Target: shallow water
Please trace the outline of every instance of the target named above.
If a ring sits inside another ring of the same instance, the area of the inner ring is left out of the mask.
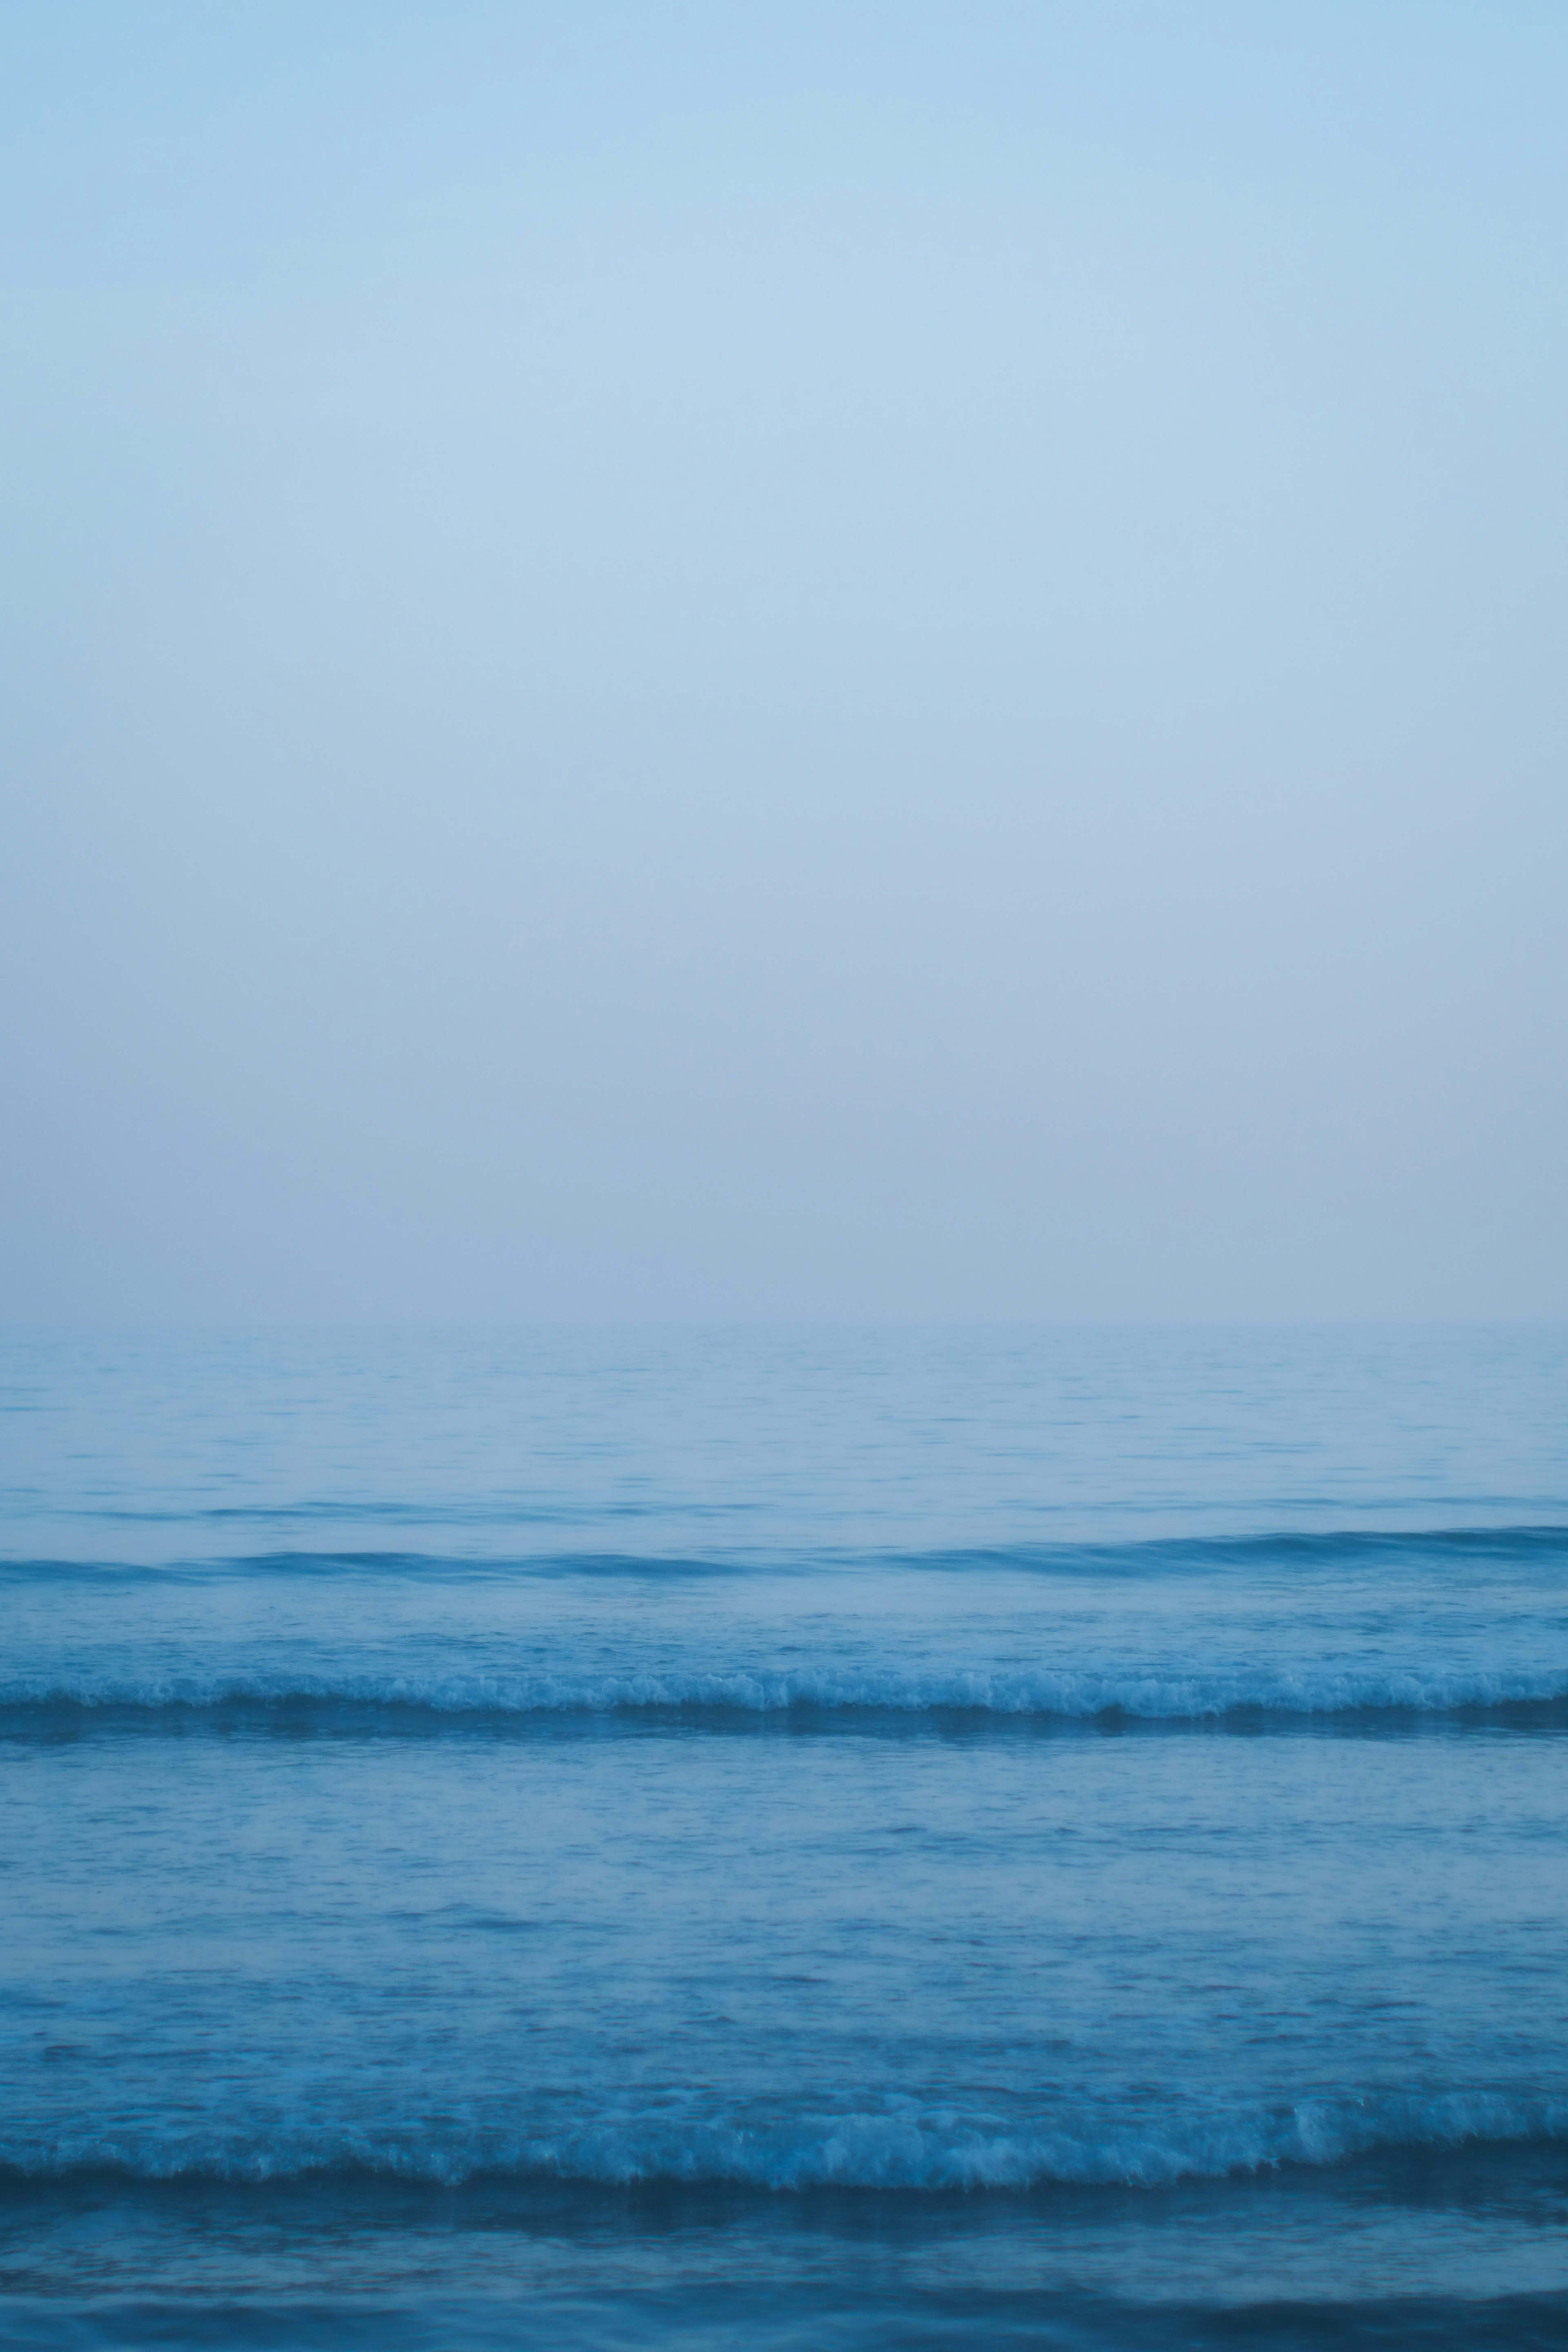
[[[1006,1332],[12,1338],[0,1370],[5,1507],[0,1707],[5,2004],[0,2027],[0,2338],[18,2344],[724,2345],[1563,2343],[1568,2326],[1568,1338],[1556,1332]]]

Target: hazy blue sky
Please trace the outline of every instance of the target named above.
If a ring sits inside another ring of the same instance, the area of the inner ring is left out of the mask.
[[[679,0],[9,0],[0,21],[0,245],[5,272],[0,1312],[63,1316],[1461,1316],[1568,1314],[1568,12],[1559,0],[983,0],[685,5]]]

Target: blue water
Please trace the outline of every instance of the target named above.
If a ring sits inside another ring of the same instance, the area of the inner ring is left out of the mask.
[[[0,2340],[18,2346],[675,2347],[1540,2345],[1568,2343],[1568,1334],[1455,1332],[674,1332],[21,1339],[0,1348]]]

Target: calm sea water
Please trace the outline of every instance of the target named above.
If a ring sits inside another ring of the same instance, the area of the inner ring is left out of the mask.
[[[1036,1332],[1011,1330],[9,1339],[0,1352],[5,1523],[0,1532],[0,2339],[16,2346],[672,2347],[1541,2345],[1568,2343],[1568,1335],[1554,1331]]]

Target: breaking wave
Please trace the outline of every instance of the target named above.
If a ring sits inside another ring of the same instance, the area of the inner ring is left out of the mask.
[[[1568,2099],[1474,2093],[1328,2096],[1253,2113],[1120,2119],[1105,2116],[1011,2125],[940,2109],[805,2115],[777,2122],[610,2120],[550,2131],[313,2128],[270,2135],[214,2132],[164,2137],[70,2133],[43,2144],[0,2139],[0,2173],[16,2182],[107,2173],[148,2182],[195,2179],[258,2183],[361,2173],[455,2188],[481,2175],[599,2183],[730,2183],[781,2192],[822,2187],[917,2190],[1019,2190],[1054,2184],[1157,2188],[1186,2179],[1224,2179],[1288,2166],[1326,2167],[1368,2154],[1500,2147],[1568,2139]]]
[[[482,1727],[492,1730],[542,1717],[691,1716],[773,1717],[879,1715],[907,1719],[960,1715],[1011,1720],[1081,1722],[1111,1717],[1175,1724],[1248,1717],[1305,1717],[1373,1714],[1451,1717],[1522,1709],[1549,1719],[1568,1707],[1568,1661],[1530,1670],[1314,1664],[1299,1667],[955,1669],[911,1672],[852,1666],[616,1673],[459,1673],[364,1672],[312,1675],[294,1669],[140,1677],[85,1674],[0,1679],[0,1723],[19,1733],[44,1719],[145,1719],[148,1729],[241,1715],[353,1724],[396,1715],[410,1728]]]

